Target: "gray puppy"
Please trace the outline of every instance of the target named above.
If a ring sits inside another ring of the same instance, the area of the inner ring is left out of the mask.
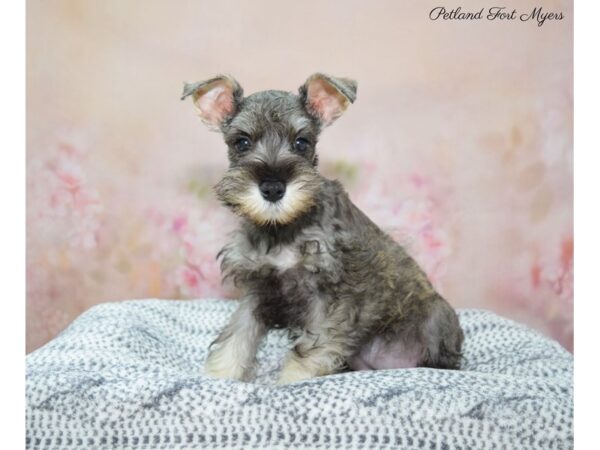
[[[355,370],[418,367],[457,369],[460,363],[463,334],[454,310],[434,289],[424,273],[408,254],[353,204],[340,183],[323,177],[317,171],[316,143],[321,130],[336,120],[356,98],[357,82],[317,73],[309,77],[297,95],[288,92],[269,90],[244,97],[241,86],[231,77],[219,76],[203,82],[185,85],[182,99],[191,95],[200,118],[211,128],[222,132],[228,148],[230,167],[215,188],[218,199],[242,218],[241,226],[220,253],[223,278],[232,280],[246,295],[225,328],[213,343],[204,370],[210,376],[246,380],[251,377],[258,346],[269,329],[286,328],[294,340],[293,349],[286,358],[279,379],[281,384],[335,373],[347,368]]]

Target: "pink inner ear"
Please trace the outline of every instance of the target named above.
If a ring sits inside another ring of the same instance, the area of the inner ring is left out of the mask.
[[[200,115],[201,119],[212,126],[218,127],[225,118],[232,114],[234,109],[233,96],[233,89],[228,83],[219,81],[210,85],[206,91],[199,93],[195,103]]]
[[[347,106],[348,100],[339,92],[325,80],[318,78],[310,82],[307,91],[307,99],[310,106],[319,116],[323,122],[325,126],[329,125],[343,113]]]

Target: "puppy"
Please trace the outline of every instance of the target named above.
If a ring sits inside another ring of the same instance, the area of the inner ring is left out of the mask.
[[[182,100],[190,96],[202,121],[212,129],[222,132],[228,151],[229,169],[215,187],[216,194],[222,203],[242,218],[240,226],[220,253],[223,280],[232,280],[244,293],[243,299],[227,325],[213,343],[205,365],[205,372],[210,376],[245,380],[252,378],[257,348],[269,329],[286,328],[294,340],[293,348],[285,359],[279,380],[283,384],[335,373],[345,369],[360,370],[423,367],[458,369],[460,364],[463,334],[455,311],[435,290],[424,273],[406,251],[355,206],[339,182],[325,178],[317,170],[317,142],[321,131],[335,121],[356,98],[357,82],[318,73],[309,77],[296,94],[273,90],[263,91],[244,97],[242,87],[230,76],[218,76],[206,81],[185,85]]]

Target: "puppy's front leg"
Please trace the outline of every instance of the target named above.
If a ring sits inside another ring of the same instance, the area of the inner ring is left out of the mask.
[[[294,347],[288,354],[277,384],[287,384],[306,379],[335,373],[345,366],[346,360],[351,355],[351,345],[347,338],[348,334],[343,330],[335,330],[327,325],[326,321],[312,331],[306,330],[296,342]]]
[[[213,377],[243,380],[250,376],[255,360],[257,350],[261,340],[266,332],[266,327],[255,318],[254,311],[257,301],[252,297],[246,297],[232,316],[229,323],[210,346],[214,346],[207,358],[204,369],[205,374]]]

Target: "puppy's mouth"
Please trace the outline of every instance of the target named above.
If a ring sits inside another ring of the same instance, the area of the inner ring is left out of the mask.
[[[263,180],[258,182],[252,177],[242,174],[238,171],[232,170],[214,187],[218,197],[225,205],[229,207],[237,214],[250,220],[259,226],[276,225],[288,225],[310,210],[316,204],[316,197],[320,183],[316,175],[306,173],[298,175],[286,183],[279,180]]]

